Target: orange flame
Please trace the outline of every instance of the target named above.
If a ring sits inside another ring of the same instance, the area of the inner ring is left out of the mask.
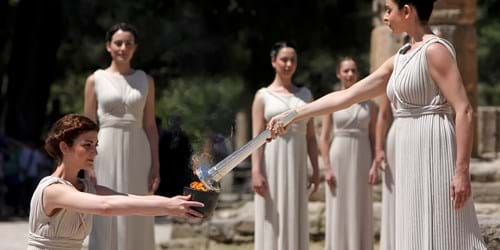
[[[202,191],[206,191],[204,192],[208,191],[206,187],[205,187],[203,183],[196,181],[194,181],[190,183],[190,188],[194,189],[195,190]]]

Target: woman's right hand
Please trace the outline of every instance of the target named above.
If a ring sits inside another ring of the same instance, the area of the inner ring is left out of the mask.
[[[169,215],[188,218],[204,218],[203,214],[200,213],[192,209],[191,207],[204,207],[204,204],[196,201],[190,201],[191,196],[189,195],[183,196],[179,195],[168,199],[168,201],[166,205],[167,213]]]
[[[273,117],[268,123],[267,125],[267,129],[271,132],[271,138],[267,138],[270,140],[274,139],[278,136],[283,134],[287,132],[287,128],[284,123],[285,117],[289,116],[292,112],[297,112],[294,110],[289,110]]]
[[[263,197],[265,197],[267,193],[268,188],[267,187],[267,182],[265,176],[261,173],[252,171],[252,186],[254,191],[259,195]]]
[[[324,176],[325,174],[325,180],[329,187],[330,187],[331,191],[334,191],[336,187],[336,178],[331,167],[327,167],[326,166]]]

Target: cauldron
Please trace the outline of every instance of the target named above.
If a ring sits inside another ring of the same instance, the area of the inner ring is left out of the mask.
[[[206,206],[202,207],[192,207],[192,209],[197,211],[203,214],[205,218],[207,218],[212,216],[217,204],[218,198],[220,194],[219,192],[211,191],[204,191],[198,190],[188,187],[184,187],[183,195],[191,195],[191,200],[203,203]]]

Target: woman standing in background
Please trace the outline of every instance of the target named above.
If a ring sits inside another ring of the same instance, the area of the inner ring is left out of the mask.
[[[374,141],[374,133],[376,118],[376,108],[373,102],[367,101],[354,104],[348,108],[323,116],[320,140],[320,149],[324,164],[325,178],[328,187],[325,192],[326,197],[325,250],[332,250],[340,249],[349,250],[368,250],[373,248],[373,216],[372,189],[370,184],[375,184],[377,177],[377,166],[371,168],[372,152]],[[341,82],[341,89],[349,89],[358,79],[358,71],[356,62],[351,58],[347,57],[340,60],[335,73]],[[334,137],[331,143],[332,131]]]
[[[308,250],[309,236],[307,177],[308,155],[312,165],[313,171],[310,182],[314,185],[313,192],[317,190],[319,182],[317,144],[314,129],[313,119],[295,124],[282,137],[265,145],[252,154],[252,182],[255,193],[255,250]],[[260,89],[255,96],[252,108],[252,118],[253,138],[265,130],[266,122],[274,116],[288,110],[294,109],[312,101],[312,93],[305,87],[298,87],[291,82],[297,66],[297,56],[295,48],[292,44],[285,42],[277,42],[271,50],[271,63],[276,72],[273,82],[265,88]]]
[[[137,32],[133,27],[125,23],[120,23],[111,27],[106,36],[106,48],[111,57],[111,64],[104,70],[99,69],[87,78],[85,86],[85,96],[84,109],[85,115],[99,124],[99,140],[100,144],[97,149],[99,153],[95,161],[95,174],[97,178],[97,184],[107,186],[119,192],[128,193],[139,195],[153,194],[159,186],[159,180],[158,133],[155,120],[154,80],[144,72],[131,67],[131,61],[136,50],[138,37]],[[109,217],[95,216],[94,225],[89,242],[89,250],[134,250],[138,249],[151,250],[155,249],[153,217]]]

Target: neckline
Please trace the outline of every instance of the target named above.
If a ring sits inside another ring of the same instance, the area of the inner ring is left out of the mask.
[[[126,74],[114,73],[108,71],[104,69],[100,69],[100,71],[102,71],[106,73],[107,75],[118,78],[125,78],[130,77],[134,75],[139,71],[135,69],[132,69],[132,71],[130,74]]]
[[[417,51],[419,50],[426,44],[430,41],[436,39],[440,39],[440,38],[434,35],[428,35],[431,37],[427,39],[422,41],[422,43],[416,47],[412,49],[411,50],[411,46],[413,46],[409,43],[408,43],[401,49],[406,49],[404,48],[409,47],[410,49],[409,49],[403,53],[399,53],[403,56],[405,56],[413,54]]]
[[[63,178],[50,175],[47,177],[54,178],[63,182],[66,184],[67,184],[74,188],[78,191],[82,192],[86,192],[87,187],[84,180],[81,178],[77,178],[77,179],[82,185],[82,190],[80,190],[76,187],[69,181]]]
[[[297,87],[297,91],[293,92],[287,93],[276,92],[269,89],[269,87],[264,88],[271,93],[273,94],[285,96],[293,96],[297,94],[301,91],[303,87],[293,86]]]

